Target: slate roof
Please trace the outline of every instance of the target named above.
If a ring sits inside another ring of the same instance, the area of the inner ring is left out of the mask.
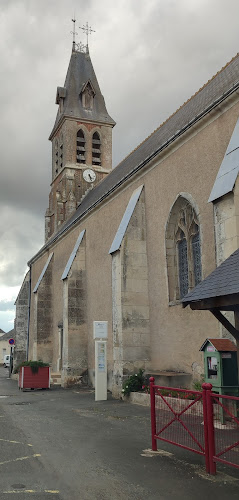
[[[200,283],[189,293],[182,299],[182,303],[185,308],[189,303],[216,297],[235,294],[239,294],[239,249],[238,249],[228,258]]]
[[[66,231],[78,221],[88,212],[108,196],[129,178],[142,168],[161,151],[163,150],[217,105],[239,88],[239,53],[190,99],[185,103],[171,116],[120,163],[112,171],[108,176],[86,195],[76,211],[60,229],[56,234],[52,236],[42,248],[29,262],[30,265],[37,257]]]
[[[206,340],[203,344],[200,349],[202,351],[208,342],[209,342],[215,347],[218,352],[237,351],[237,349],[236,345],[231,341],[232,340],[219,338],[220,339],[206,339]]]
[[[51,139],[59,124],[60,124],[64,117],[76,118],[76,119],[103,123],[115,125],[114,121],[107,112],[103,95],[101,93],[99,85],[92,64],[89,53],[73,51],[71,57],[65,81],[64,87],[58,87],[56,95],[60,97],[65,95],[63,108],[61,112],[59,107],[55,123],[49,139]],[[94,89],[95,93],[92,110],[84,109],[79,95],[89,80]]]

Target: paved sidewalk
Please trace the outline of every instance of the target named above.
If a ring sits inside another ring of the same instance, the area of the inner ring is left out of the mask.
[[[107,402],[94,402],[94,391],[77,389],[65,390],[60,388],[47,391],[37,391],[19,392],[16,381],[7,379],[7,371],[0,367],[0,500],[15,497],[19,500],[51,498],[65,500],[142,500],[146,498],[150,500],[188,500],[215,497],[219,500],[239,498],[239,470],[222,466],[218,467],[219,472],[216,477],[208,476],[205,472],[203,460],[200,456],[159,441],[159,453],[151,453],[150,420],[149,408],[114,400],[110,396]]]

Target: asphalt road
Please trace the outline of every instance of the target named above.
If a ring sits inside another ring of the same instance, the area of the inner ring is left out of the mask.
[[[109,398],[107,402],[94,402],[94,391],[75,389],[69,390],[57,389],[22,392],[18,391],[17,382],[8,379],[8,371],[0,366],[0,499],[33,500],[49,499],[74,500],[161,500],[199,500],[203,498],[238,499],[239,493],[239,470],[220,466],[218,475],[214,477],[206,475],[202,457],[165,443],[159,443],[159,452],[155,454],[150,452],[150,424],[149,409]]]

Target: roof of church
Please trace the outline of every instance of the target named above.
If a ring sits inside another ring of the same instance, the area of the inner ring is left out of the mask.
[[[35,257],[31,259],[30,263],[46,248],[79,220],[88,212],[102,201],[139,170],[144,167],[147,163],[179,137],[193,125],[236,90],[239,86],[239,54],[238,54],[195,94],[186,102],[157,129],[122,161],[112,171],[107,177],[92,189],[85,197],[74,214],[66,222],[55,235],[52,236]],[[65,80],[69,81],[69,74]]]
[[[230,295],[239,293],[239,249],[238,249],[220,265],[208,276],[200,283],[189,293],[182,299],[182,303],[184,307],[191,303],[207,299]]]
[[[89,52],[72,51],[72,53],[65,81],[64,87],[58,87],[56,102],[58,103],[60,98],[63,98],[63,110],[59,108],[54,126],[49,138],[51,139],[58,126],[65,117],[75,118],[81,120],[97,122],[109,124],[115,126],[115,121],[110,116],[107,111],[103,95],[102,94],[94,71]],[[89,82],[94,94],[94,103],[92,109],[87,109],[83,107],[80,97],[81,92],[84,90],[88,82]]]

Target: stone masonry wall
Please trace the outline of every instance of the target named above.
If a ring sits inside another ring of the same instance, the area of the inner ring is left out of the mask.
[[[217,266],[219,265],[233,253],[239,246],[238,218],[239,214],[239,185],[237,180],[234,191],[219,199],[214,205],[215,234],[216,248],[216,256]],[[234,337],[220,324],[219,326],[220,330],[220,334],[223,338],[225,337],[234,341]],[[234,312],[226,312],[223,313],[230,322],[235,325]]]
[[[141,368],[145,369],[147,363],[150,359],[150,338],[149,315],[148,280],[148,265],[147,260],[146,237],[145,204],[143,191],[133,213],[122,243],[120,251],[113,258],[113,320],[114,354],[113,393],[116,397],[121,394],[122,384],[123,380],[131,374],[136,372]]]
[[[14,367],[26,360],[27,354],[27,346],[28,324],[29,298],[29,288],[30,272],[28,272],[25,277],[21,288],[16,301],[16,309],[15,332],[15,337],[14,360]]]
[[[52,316],[53,312],[52,309],[53,305],[52,298],[52,282],[53,258],[52,258],[38,288],[37,292],[36,309],[36,332],[37,350],[36,354],[37,358],[42,360],[45,362],[52,363],[53,355],[53,325]]]
[[[64,312],[63,319],[63,385],[69,384],[72,377],[87,375],[88,361],[88,344],[87,327],[86,304],[86,276],[85,255],[86,243],[84,237],[81,243],[71,267],[68,278],[65,281],[64,286],[68,288],[64,295]]]

